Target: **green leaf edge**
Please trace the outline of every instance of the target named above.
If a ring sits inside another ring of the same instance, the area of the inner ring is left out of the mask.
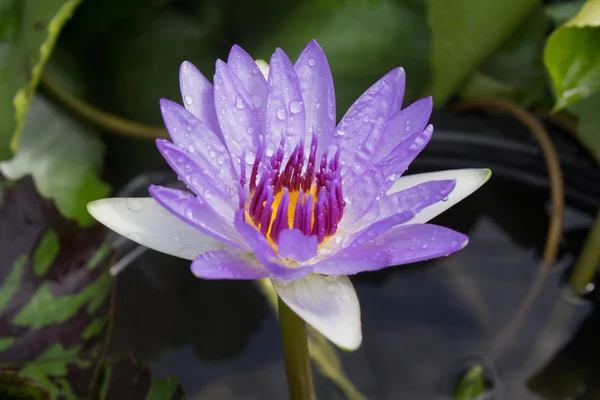
[[[82,0],[68,0],[58,11],[48,24],[48,35],[46,39],[40,46],[40,58],[33,68],[31,78],[27,84],[17,91],[13,99],[13,104],[15,108],[15,114],[16,126],[11,139],[10,147],[13,152],[16,152],[18,148],[20,135],[28,112],[31,101],[40,82],[43,69],[51,54],[64,24],[70,19]]]

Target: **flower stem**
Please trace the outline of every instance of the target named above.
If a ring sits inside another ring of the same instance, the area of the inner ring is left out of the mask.
[[[316,400],[309,357],[306,325],[304,321],[296,314],[279,298],[278,304],[279,314],[279,320],[281,332],[288,385],[291,400]]]
[[[133,137],[148,139],[165,138],[169,136],[164,128],[152,126],[129,120],[106,112],[86,103],[71,93],[55,78],[47,72],[43,72],[41,80],[42,85],[51,96],[73,112],[77,114],[83,119],[109,131]]]
[[[569,278],[569,282],[574,291],[578,294],[585,294],[587,291],[587,286],[592,280],[596,272],[597,267],[600,260],[600,211],[599,211],[586,239],[582,250]]]

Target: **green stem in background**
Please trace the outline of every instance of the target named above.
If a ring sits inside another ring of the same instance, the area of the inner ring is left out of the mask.
[[[90,105],[79,99],[62,86],[61,83],[47,72],[43,72],[41,79],[42,85],[53,98],[61,103],[67,108],[78,115],[85,120],[98,126],[103,129],[128,136],[149,139],[164,138],[168,137],[167,131],[163,128],[143,124],[110,114]]]
[[[587,238],[581,251],[578,259],[573,269],[569,278],[569,282],[574,291],[578,294],[585,294],[587,291],[587,286],[592,280],[595,274],[598,264],[600,261],[600,210],[588,234]]]
[[[279,298],[278,302],[279,316],[279,320],[283,345],[283,349],[289,390],[291,400],[316,400],[308,350],[308,345],[306,325],[304,321],[296,314]]]

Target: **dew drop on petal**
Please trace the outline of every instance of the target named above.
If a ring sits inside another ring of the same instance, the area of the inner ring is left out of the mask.
[[[287,116],[287,112],[283,107],[279,107],[276,111],[277,118],[281,120],[284,120]]]
[[[189,95],[185,95],[184,98],[184,102],[188,105],[194,104],[193,103],[193,98]]]
[[[235,104],[235,107],[240,110],[245,108],[246,104],[242,98],[241,96],[237,96]]]
[[[334,294],[338,293],[340,289],[338,284],[332,283],[334,284],[330,284],[327,288],[327,291],[332,294]]]
[[[317,60],[313,57],[309,57],[308,62],[307,60],[308,65],[312,67],[316,66],[317,62]]]
[[[256,94],[251,95],[251,99],[255,107],[258,108],[262,106],[263,101],[261,96]]]
[[[126,207],[131,211],[135,212],[139,212],[143,209],[143,204],[140,200],[132,198],[128,198],[126,201]]]
[[[247,129],[247,133],[250,135],[252,135],[255,131],[253,127],[251,126],[250,125]]]
[[[341,301],[348,301],[352,298],[350,296],[346,294],[347,295],[342,295],[340,298]]]
[[[296,100],[292,100],[289,104],[289,109],[291,113],[296,114],[302,111],[303,107],[303,103],[300,101]]]
[[[445,202],[448,201],[448,196],[446,196],[442,198],[443,199],[441,200]]]
[[[206,189],[203,194],[206,199],[210,199],[212,196],[212,192],[208,189]]]

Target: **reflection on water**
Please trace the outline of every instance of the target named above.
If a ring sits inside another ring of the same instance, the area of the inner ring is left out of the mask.
[[[492,399],[540,399],[543,392],[548,399],[574,398],[578,390],[584,394],[593,388],[581,388],[581,378],[573,390],[563,393],[552,385],[563,375],[580,371],[572,356],[554,357],[572,337],[592,310],[590,302],[575,298],[564,288],[564,274],[580,247],[591,220],[589,207],[585,212],[569,204],[559,259],[530,313],[506,347],[494,358],[490,352],[508,326],[535,276],[547,228],[547,190],[519,183],[505,174],[496,174],[482,189],[434,221],[468,234],[471,241],[466,249],[448,258],[358,275],[353,278],[362,306],[364,341],[358,352],[342,354],[345,371],[362,392],[371,399],[446,399],[458,375],[478,361],[486,367],[486,376],[494,386]],[[251,282],[202,281],[191,277],[187,262],[147,251],[120,275],[113,353],[133,353],[136,358],[153,363],[158,375],[177,375],[190,399],[237,399],[278,400],[287,398],[278,328],[275,319],[261,295]],[[332,383],[317,379],[321,399],[343,398]],[[593,367],[600,371],[597,363],[586,369],[588,376]],[[145,195],[143,182],[137,195]],[[430,169],[430,165],[421,163],[420,169]]]

